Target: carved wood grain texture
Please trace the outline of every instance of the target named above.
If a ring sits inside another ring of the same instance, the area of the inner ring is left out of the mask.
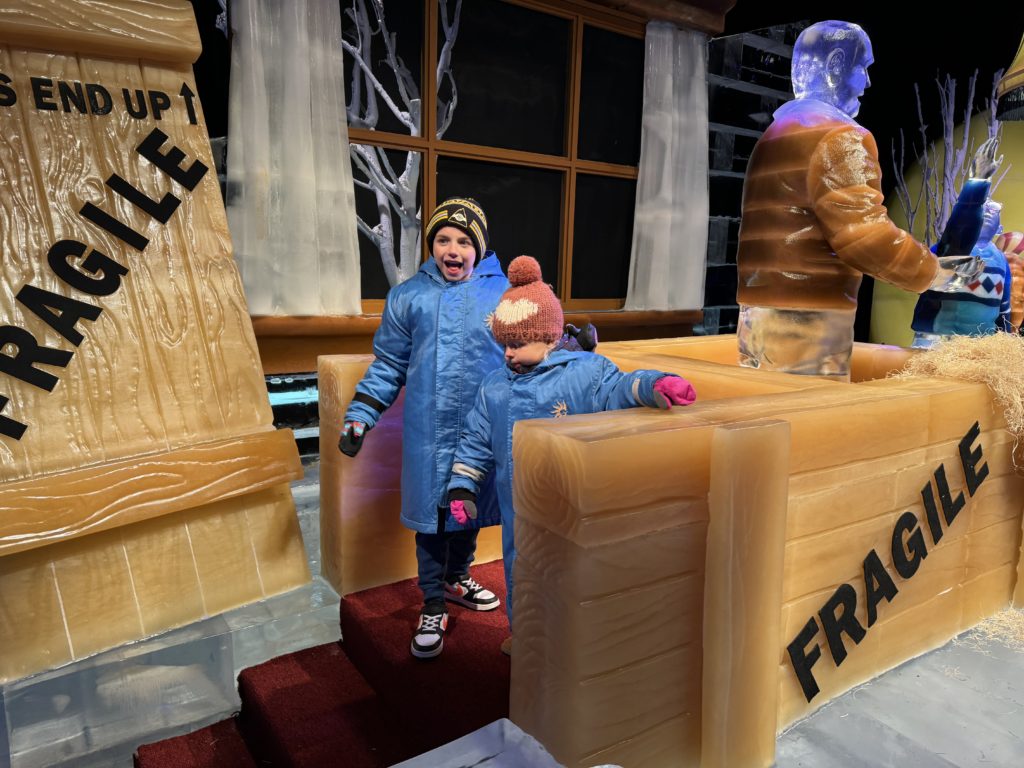
[[[775,719],[778,703],[775,647],[764,639],[779,636],[788,489],[790,432],[787,422],[771,419],[720,427],[713,437],[705,579],[703,630],[701,740],[702,768],[728,768],[732,766],[766,766],[774,763],[776,738]]]
[[[201,44],[191,5],[184,0],[120,0],[114,4],[107,0],[7,0],[0,9],[0,43],[47,50],[63,50],[77,53],[122,58],[146,58],[155,60],[193,63],[201,52]]]
[[[639,756],[672,755],[663,764],[689,764],[679,758],[699,752],[701,619],[704,592],[703,571],[705,524],[697,521],[605,546],[581,547],[520,517],[514,525],[518,553],[515,566],[513,673],[510,695],[510,718],[544,743],[560,763],[570,766],[592,766],[597,755],[630,756],[621,764],[644,765]],[[676,725],[669,730],[658,727],[668,720]]]
[[[272,421],[257,350],[231,247],[215,173],[211,169],[193,191],[185,190],[134,150],[155,125],[171,136],[163,151],[175,143],[186,153],[185,166],[197,157],[213,169],[197,97],[198,123],[190,126],[179,91],[184,84],[196,90],[188,70],[3,48],[1,62],[8,62],[19,103],[0,111],[0,216],[11,225],[3,227],[4,283],[0,292],[0,312],[6,322],[30,331],[44,345],[75,352],[67,368],[43,368],[60,378],[52,393],[5,375],[0,392],[11,399],[4,413],[30,424],[21,441],[2,440],[0,479],[8,480],[121,458],[161,446],[167,449],[265,428]],[[50,244],[64,238],[76,239],[130,268],[116,294],[92,298],[62,283],[45,262]],[[80,320],[78,327],[86,339],[76,348],[13,299],[25,283],[103,307],[97,321]],[[109,115],[34,109],[28,77],[41,72],[54,79],[102,83],[111,91],[116,105]],[[166,225],[159,223],[117,195],[104,183],[114,172],[154,199],[173,193],[183,201]],[[130,95],[160,89],[177,101],[158,121],[134,119],[117,103],[125,88]],[[151,239],[140,253],[78,214],[89,201]]]
[[[712,396],[667,414],[643,409],[518,423],[514,438],[517,559],[511,712],[514,720],[555,745],[556,756],[569,764],[592,764],[597,754],[584,745],[595,723],[614,735],[643,755],[673,755],[662,762],[673,764],[700,747],[699,738],[651,743],[655,726],[629,734],[613,721],[588,720],[587,691],[579,683],[582,660],[594,665],[596,638],[620,636],[619,621],[669,636],[684,636],[692,627],[665,625],[653,630],[656,609],[642,613],[650,593],[683,571],[704,568],[704,539],[696,549],[663,536],[678,526],[718,523],[707,501],[710,473],[735,456],[710,457],[714,430],[769,417],[786,423],[790,431],[788,488],[782,523],[786,541],[782,564],[782,598],[766,611],[778,611],[779,623],[759,639],[771,648],[768,672],[778,687],[777,725],[781,729],[852,687],[944,641],[1010,604],[1020,564],[1024,482],[1013,467],[1014,441],[985,386],[947,379],[875,380],[852,384],[825,382],[788,390],[733,365],[697,364],[694,358],[716,357],[726,342],[688,340],[623,343],[607,351],[624,365],[696,372],[706,390],[720,383],[733,396]],[[892,573],[891,541],[894,521],[908,509],[925,519],[919,492],[941,463],[954,495],[965,487],[957,445],[976,419],[989,475],[910,580],[900,579],[897,597],[879,606],[879,618],[839,668],[829,660],[827,646],[814,672],[823,692],[808,705],[787,657],[786,646],[842,582],[853,584],[858,596],[857,618],[866,626],[862,560],[874,548]],[[863,346],[864,371],[887,372],[905,356]],[[638,613],[608,614],[619,595],[635,596]],[[632,668],[612,650],[618,670]],[[738,548],[750,531],[736,530]],[[751,559],[742,557],[736,568],[751,567]],[[676,716],[666,705],[666,722]]]
[[[17,679],[135,639],[203,618],[302,585],[310,577],[288,483],[283,483],[247,495],[227,499],[0,558],[0,682]]]
[[[291,430],[270,430],[260,433],[182,448],[171,452],[137,457],[0,485],[0,556],[38,547],[57,541],[76,537],[258,491],[303,477]]]
[[[22,438],[0,437],[0,678],[14,679],[295,587],[310,577],[288,482],[302,475],[291,432],[275,432],[258,354],[237,270],[191,67],[201,48],[190,3],[181,0],[16,0],[0,7],[0,67],[17,99],[0,109],[0,323],[25,331],[42,346],[74,353],[66,368],[37,362],[36,368],[59,378],[50,392],[9,373],[0,376],[0,395],[9,399],[2,413],[29,426]],[[73,239],[129,268],[117,292],[96,298],[59,280],[47,262],[48,249],[61,239]],[[84,337],[77,346],[14,298],[25,285],[103,308],[99,318],[75,323]],[[169,136],[159,152],[181,149],[185,168],[198,159],[210,170],[192,191],[137,153],[138,145],[156,127]],[[182,202],[165,223],[119,196],[106,182],[116,174],[154,202],[171,193]],[[79,214],[88,202],[149,239],[144,246],[130,245]],[[102,85],[112,102],[107,112],[75,103],[74,88]],[[171,101],[161,115],[153,111],[154,97]],[[0,352],[10,358],[20,350],[8,343]],[[185,104],[190,91],[194,117]]]

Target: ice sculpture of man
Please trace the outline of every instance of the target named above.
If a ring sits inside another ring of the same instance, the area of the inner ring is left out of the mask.
[[[1000,221],[1002,204],[988,198],[983,204],[981,229],[971,253],[984,261],[984,273],[955,292],[927,291],[920,296],[915,308],[912,324],[915,334],[913,347],[928,348],[941,339],[955,335],[980,336],[1002,331],[1011,331],[1010,305],[1012,277],[1006,256],[992,241],[1001,230]],[[966,184],[958,200],[958,207],[968,189]],[[955,224],[956,208],[947,227]]]
[[[858,288],[865,273],[905,289],[919,292],[964,282],[956,273],[943,267],[927,247],[891,222],[883,205],[877,148],[873,135],[855,121],[861,96],[870,83],[867,69],[874,62],[869,38],[857,24],[824,20],[805,29],[795,43],[791,73],[795,99],[781,106],[752,152],[745,181],[738,253],[739,352],[741,365],[848,380]]]

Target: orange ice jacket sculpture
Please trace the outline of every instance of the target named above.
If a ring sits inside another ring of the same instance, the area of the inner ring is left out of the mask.
[[[907,290],[919,292],[929,287],[939,267],[933,253],[891,222],[883,205],[877,147],[873,135],[834,107],[812,100],[798,100],[784,105],[756,145],[747,170],[738,256],[738,301],[742,304],[775,308],[855,310],[862,273],[868,273]]]

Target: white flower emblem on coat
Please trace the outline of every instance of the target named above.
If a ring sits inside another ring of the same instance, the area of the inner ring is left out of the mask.
[[[540,306],[536,303],[526,298],[521,298],[514,301],[502,300],[498,305],[494,313],[496,319],[504,324],[512,324],[520,322],[537,314],[540,310]]]
[[[552,416],[557,419],[568,415],[568,408],[567,404],[564,400],[556,402],[551,411]]]

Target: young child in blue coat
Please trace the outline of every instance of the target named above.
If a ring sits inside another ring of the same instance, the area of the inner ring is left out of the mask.
[[[507,590],[506,607],[511,627],[512,615],[513,567],[516,554],[513,532],[514,511],[512,501],[512,430],[515,421],[647,406],[666,409],[674,405],[688,405],[697,398],[692,386],[684,378],[649,369],[623,373],[608,359],[592,352],[558,349],[564,321],[562,309],[551,289],[541,281],[541,270],[535,259],[520,255],[509,266],[510,289],[506,291],[493,316],[491,328],[497,342],[505,348],[505,367],[493,371],[484,378],[474,405],[463,426],[448,487],[451,514],[458,521],[471,526],[478,515],[476,507],[482,481],[495,470],[502,526],[504,568]],[[503,652],[510,653],[510,637],[502,645]]]
[[[445,495],[461,423],[472,406],[483,375],[502,366],[502,352],[487,324],[508,284],[495,253],[486,250],[487,221],[482,208],[471,198],[451,198],[437,207],[426,225],[426,241],[433,258],[423,264],[415,276],[394,287],[387,296],[380,326],[374,337],[375,356],[347,409],[339,448],[354,457],[364,437],[405,386],[402,452],[401,523],[415,531],[419,586],[425,602],[410,646],[413,656],[430,659],[441,653],[448,620],[446,600],[481,612],[499,607],[499,597],[468,576],[480,527],[499,523],[500,518],[492,482],[481,493],[481,514],[467,526],[452,520]]]

